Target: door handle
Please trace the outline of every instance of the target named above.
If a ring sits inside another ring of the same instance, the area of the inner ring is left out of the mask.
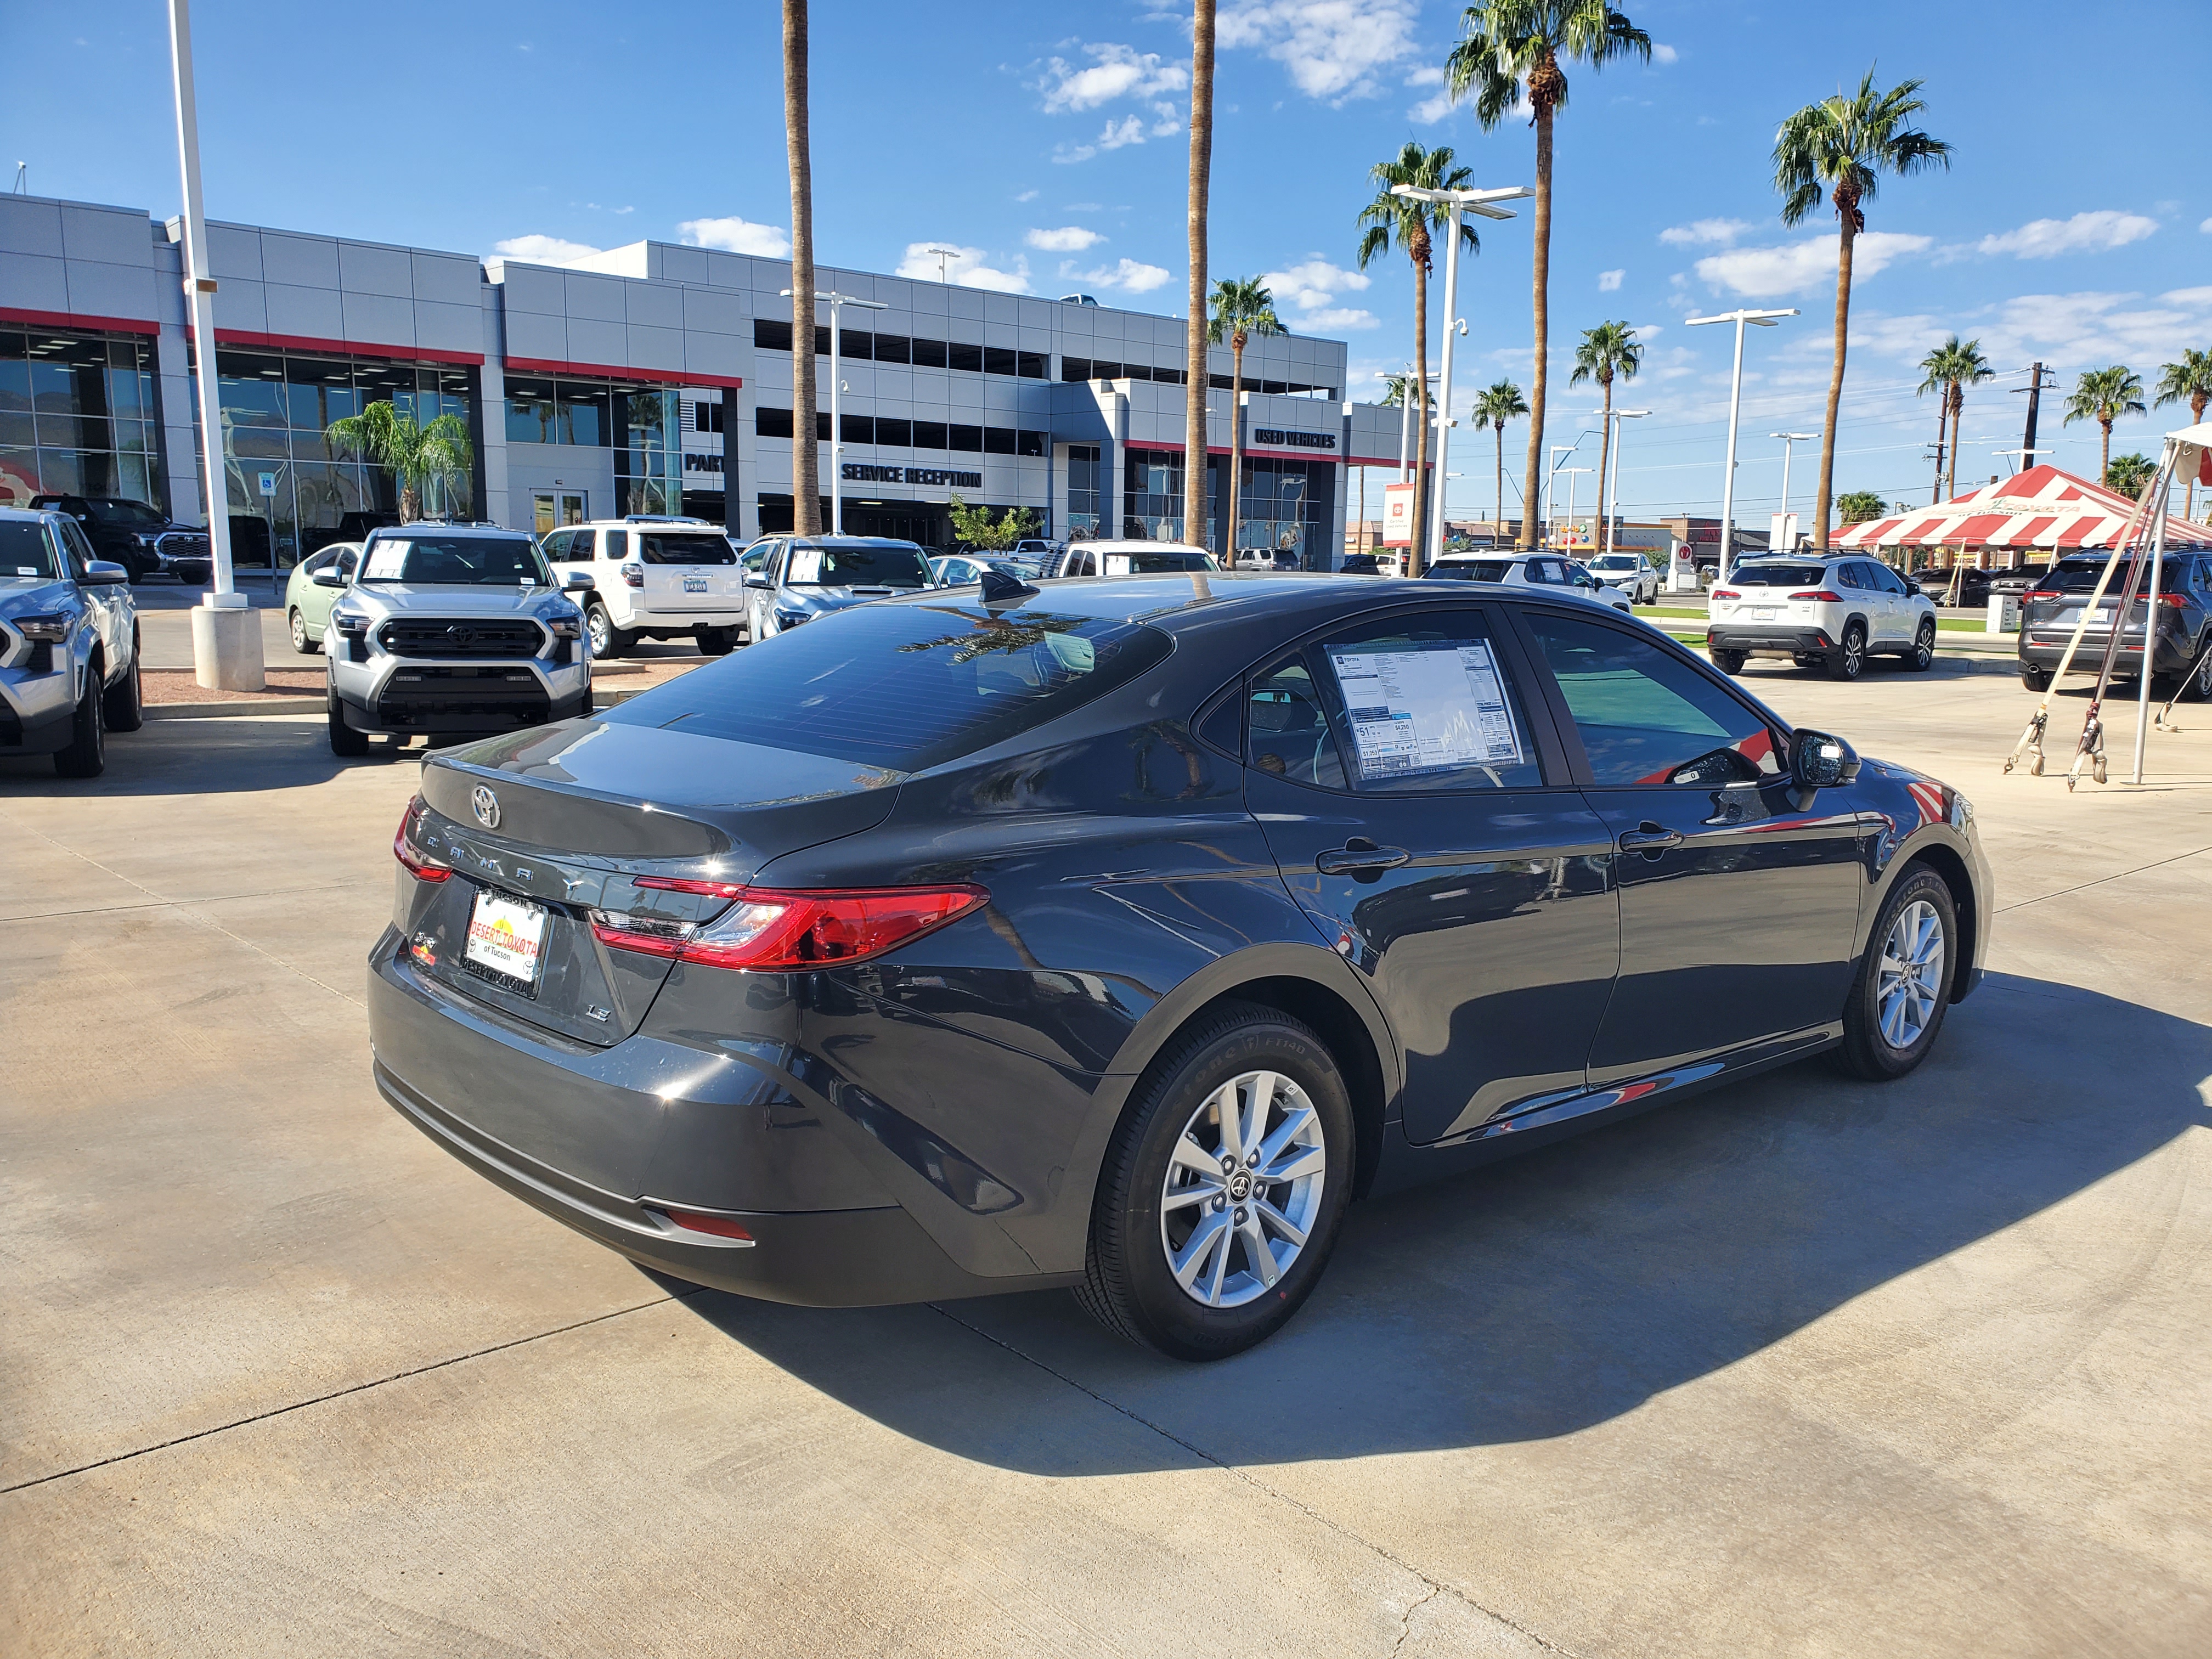
[[[1341,849],[1325,851],[1318,855],[1315,863],[1319,872],[1330,875],[1353,874],[1376,874],[1406,865],[1413,857],[1407,849],[1381,847],[1357,837]]]
[[[1686,839],[1680,831],[1647,823],[1637,830],[1621,832],[1618,839],[1618,845],[1622,852],[1639,852],[1650,856],[1681,846]]]

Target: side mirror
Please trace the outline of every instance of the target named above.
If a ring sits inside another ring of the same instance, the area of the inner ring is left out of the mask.
[[[124,566],[108,561],[93,560],[87,562],[85,580],[88,585],[109,585],[127,583],[130,574]]]
[[[595,590],[595,580],[588,571],[576,571],[569,574],[562,585],[562,591],[569,592],[588,592]]]
[[[346,584],[346,577],[333,565],[316,571],[310,575],[310,581],[316,586],[334,588],[343,588]]]
[[[1807,797],[1820,788],[1848,785],[1855,781],[1860,770],[1860,758],[1850,744],[1839,737],[1802,728],[1796,732],[1790,756],[1792,781]]]

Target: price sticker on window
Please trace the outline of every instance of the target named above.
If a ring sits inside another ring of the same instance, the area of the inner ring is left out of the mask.
[[[1521,742],[1490,647],[1481,641],[1446,641],[1421,649],[1367,652],[1332,650],[1329,653],[1354,741],[1363,781],[1475,766],[1512,766],[1524,760]]]

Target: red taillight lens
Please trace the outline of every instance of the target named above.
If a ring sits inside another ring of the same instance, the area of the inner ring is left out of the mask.
[[[641,589],[643,586],[643,574],[641,563],[632,560],[619,566],[619,573],[627,586],[635,589]]]
[[[451,867],[425,854],[413,844],[412,832],[420,815],[427,807],[419,794],[411,799],[404,811],[393,843],[394,856],[417,880],[439,883],[448,878],[453,872]]]
[[[2176,609],[2185,608],[2186,601],[2183,596],[2175,592],[2165,592],[2159,596],[2160,604]]]
[[[1715,599],[1726,599],[1734,600],[1741,598],[1741,593],[1735,590],[1717,588],[1711,591],[1710,598]]]
[[[2023,596],[2026,601],[2054,600],[2063,597],[2058,590],[2046,590],[2038,589],[2027,592]]]
[[[978,886],[924,889],[841,890],[820,891],[734,889],[732,905],[705,927],[594,912],[592,921],[595,939],[612,948],[739,971],[788,971],[845,964],[879,955],[948,923],[988,902],[988,893]],[[638,884],[721,894],[727,884],[701,883],[684,887],[654,878]]]
[[[1789,597],[1791,601],[1810,601],[1824,603],[1842,603],[1842,595],[1831,591],[1823,589],[1791,593]]]

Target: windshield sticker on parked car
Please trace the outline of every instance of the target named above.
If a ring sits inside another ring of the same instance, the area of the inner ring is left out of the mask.
[[[376,543],[371,549],[362,575],[368,580],[392,580],[399,578],[413,544],[406,540],[385,540]]]
[[[1382,652],[1333,651],[1329,653],[1352,732],[1363,781],[1474,766],[1519,765],[1524,756],[1490,647],[1480,641],[1447,641],[1423,649]]]

